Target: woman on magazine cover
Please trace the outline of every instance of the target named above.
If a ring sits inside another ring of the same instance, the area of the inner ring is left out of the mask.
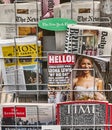
[[[101,92],[103,89],[103,80],[92,75],[93,69],[93,62],[91,58],[85,56],[81,56],[78,61],[78,66],[79,74],[74,78],[73,79],[72,84],[73,88],[71,88],[75,91],[72,92],[72,100],[96,100],[105,101],[106,99],[105,95]]]

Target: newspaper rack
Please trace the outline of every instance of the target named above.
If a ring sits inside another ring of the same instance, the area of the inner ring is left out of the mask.
[[[111,88],[111,81],[108,82],[110,68],[112,67],[111,64],[109,67],[110,60],[110,56],[102,56],[98,65],[104,65],[101,67],[105,70],[102,75],[105,80],[105,89],[103,90],[110,102],[102,101],[74,101],[58,102],[59,100],[56,102],[48,103],[48,94],[52,90],[50,88],[56,87],[60,87],[64,88],[65,84],[51,84],[47,83],[52,79],[52,83],[54,82],[52,76],[53,75],[49,76],[47,72],[49,68],[47,63],[49,54],[54,54],[61,53],[59,54],[65,53],[63,49],[65,49],[63,41],[65,37],[65,32],[55,32],[56,37],[53,36],[52,38],[54,43],[54,39],[56,38],[56,44],[54,48],[50,44],[52,41],[49,37],[45,38],[45,41],[49,42],[48,45],[51,50],[47,50],[44,43],[43,44],[40,37],[42,30],[38,28],[38,20],[41,20],[41,15],[40,2],[47,2],[44,0],[40,1],[36,0],[31,3],[26,7],[30,9],[30,13],[32,12],[34,16],[29,15],[27,21],[24,16],[20,18],[22,11],[27,14],[28,9],[24,10],[24,4],[28,4],[27,2],[19,3],[18,0],[15,0],[13,7],[8,6],[9,11],[5,13],[12,13],[13,21],[11,17],[9,22],[7,16],[3,16],[7,21],[0,20],[0,25],[3,32],[1,35],[2,38],[12,38],[5,40],[0,39],[1,48],[0,65],[2,69],[1,79],[0,83],[1,89],[0,95],[1,101],[0,110],[1,114],[0,119],[0,130],[76,130],[74,129],[81,130],[111,130],[112,128],[112,103],[111,105],[112,99],[110,98]],[[112,17],[109,13],[108,17],[104,11],[97,21],[85,21],[85,24],[101,25],[102,26],[111,27],[112,21]],[[26,42],[27,46],[22,49],[24,41],[17,42],[19,41],[16,39],[24,39],[24,37],[31,37],[27,35],[33,35],[35,40],[30,42]],[[74,90],[66,89],[52,89],[56,93],[66,93],[71,92]],[[70,18],[73,19],[73,5],[76,0],[70,0]],[[29,46],[35,50],[29,57],[30,50],[27,55],[25,51],[24,53],[20,49],[24,50],[28,48]],[[33,76],[36,81],[32,83],[28,83],[29,76],[31,81]],[[9,55],[6,53],[12,51],[13,48],[13,56]],[[79,33],[78,38],[87,37],[84,35],[80,35]],[[63,36],[60,43],[57,40],[60,40],[59,36]],[[93,5],[92,6],[94,10],[94,4],[94,0],[92,0]],[[14,60],[14,64],[8,62]],[[28,61],[25,61],[29,66],[24,63],[24,59]],[[9,42],[11,46],[6,47]],[[78,24],[82,24],[84,23],[79,21]],[[69,54],[74,54],[72,50]],[[79,55],[85,55],[85,53],[83,54],[80,53]],[[89,56],[90,57],[95,58],[95,56]],[[13,81],[9,76],[13,77]],[[70,86],[69,82],[66,86]],[[6,78],[5,83],[4,81],[4,77]],[[33,3],[35,6],[33,10]],[[24,29],[26,32],[22,33]],[[46,0],[49,1],[49,5],[51,0]],[[36,9],[37,13],[34,13],[35,11]],[[30,89],[31,86],[34,89]],[[24,101],[26,103],[20,103]],[[18,52],[21,51],[21,54]],[[104,61],[102,60],[104,57]],[[49,67],[54,68],[52,66]],[[104,77],[104,73],[106,74]],[[94,12],[93,10],[93,16]],[[81,52],[81,50],[78,51]],[[98,68],[97,71],[98,74]],[[50,75],[50,69],[49,72]]]

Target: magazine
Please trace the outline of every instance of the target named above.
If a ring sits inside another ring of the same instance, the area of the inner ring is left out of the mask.
[[[98,130],[102,129],[103,130],[107,130],[108,128],[107,123],[108,125],[108,104],[107,102],[91,101],[79,101],[75,102],[68,102],[58,103],[56,108],[57,122],[58,125],[61,125],[61,130],[67,130],[76,129],[81,130],[79,129],[86,130],[88,129],[95,130],[93,129]]]
[[[107,89],[108,79],[109,65],[110,59],[109,57],[101,58],[95,56],[77,55],[77,60],[75,66],[72,68],[70,76],[71,88],[69,89],[73,90],[71,92],[71,99],[72,101],[77,100],[94,100],[107,101],[108,99],[108,93],[106,91],[108,88]]]
[[[68,27],[66,34],[65,43],[65,53],[71,53],[78,54],[76,53],[80,54],[91,55],[96,56],[94,55],[101,56],[110,56],[111,54],[111,44],[112,36],[111,38],[112,33],[112,29],[108,27],[101,27],[85,25],[77,25],[69,24]]]
[[[108,129],[111,130],[112,130],[112,117],[111,119],[112,111],[112,104],[110,102],[108,105]]]
[[[2,40],[0,41],[1,45],[0,51],[2,59],[1,58],[2,66],[2,72],[4,80],[4,86],[6,91],[17,90],[36,90],[37,88],[37,84],[41,84],[42,82],[42,60],[41,58],[42,54],[42,50],[41,41],[37,41],[36,36],[26,36],[28,37],[20,38],[13,39],[7,40]]]
[[[37,28],[37,23],[40,19],[41,15],[41,2],[31,2],[29,3],[17,3],[5,4],[1,4],[0,6],[0,10],[2,13],[0,15],[0,19],[1,17],[0,21],[1,25],[0,26],[0,30],[2,30],[2,33],[0,34],[2,39],[7,39],[8,37],[8,39],[16,37],[18,34],[18,36],[29,35],[34,35],[36,34],[38,29]]]
[[[53,9],[55,5],[59,5],[60,4],[60,0],[42,0],[41,3],[42,1],[41,7],[42,7],[41,11],[42,9],[42,15],[41,19],[50,18],[54,17],[54,13]]]
[[[48,102],[50,103],[54,103],[70,100],[69,93],[70,95],[69,90],[70,88],[69,75],[71,71],[73,66],[75,63],[76,59],[75,55],[71,54],[57,53],[49,53],[48,56],[48,91],[49,89],[48,94]]]
[[[2,130],[18,130],[22,129],[27,130],[43,130],[42,127],[42,126],[55,125],[56,120],[55,115],[55,106],[53,104],[49,104],[43,103],[45,104],[39,103],[25,103],[27,104],[20,103],[16,103],[14,104],[2,104],[1,107],[1,122]]]
[[[109,64],[110,58],[108,57],[103,58],[95,56],[78,55],[69,53],[49,53],[48,56],[48,101],[48,102],[52,103],[50,102],[56,103],[65,101],[84,100],[100,100],[104,101],[108,100],[108,98],[105,92],[105,91],[107,88],[108,81],[107,77],[109,70]],[[85,76],[87,72],[88,73],[90,77],[87,81],[85,77],[84,79],[84,74]],[[78,87],[77,89],[77,86],[80,86],[80,88]],[[100,85],[100,89],[99,87]]]

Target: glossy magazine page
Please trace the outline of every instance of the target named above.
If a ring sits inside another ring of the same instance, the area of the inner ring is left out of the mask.
[[[76,61],[76,59],[75,55],[71,54],[57,53],[49,53],[48,56],[48,91],[49,89],[48,96],[48,102],[50,103],[54,103],[70,100],[70,83],[69,79],[70,81],[69,75]]]
[[[108,82],[107,75],[108,75],[109,67],[108,69],[109,65],[110,58],[107,57],[103,58],[99,58],[95,56],[75,55],[68,53],[49,53],[48,56],[48,101],[50,104],[51,102],[56,103],[65,101],[84,100],[99,100],[104,101],[108,100],[106,97],[106,90],[108,90],[107,86]]]

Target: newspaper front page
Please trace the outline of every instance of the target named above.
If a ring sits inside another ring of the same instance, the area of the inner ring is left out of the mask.
[[[66,33],[65,44],[65,53],[83,54],[87,55],[91,55],[96,56],[94,55],[101,56],[110,56],[111,54],[111,42],[112,38],[111,37],[112,33],[112,29],[108,27],[109,28],[105,27],[101,27],[85,25],[75,25],[71,24],[71,26],[69,23],[68,28]]]
[[[1,57],[4,58],[0,60],[2,60],[2,71],[5,89],[6,91],[17,90],[37,90],[37,84],[41,83],[42,71],[42,60],[41,62],[42,50],[41,41],[36,41],[36,37],[34,36],[28,36],[30,37],[19,38],[15,39],[15,42],[12,38],[12,41],[8,43],[8,40],[5,40],[5,43],[2,43],[1,46]],[[3,42],[2,40],[1,42]]]
[[[28,3],[17,3],[5,4],[1,4],[0,7],[0,12],[3,12],[0,15],[0,24],[1,22],[0,29],[3,31],[0,34],[2,39],[8,39],[13,38],[17,36],[32,35],[38,34],[37,27],[37,23],[40,19],[41,15],[41,2],[33,2],[35,1]]]

